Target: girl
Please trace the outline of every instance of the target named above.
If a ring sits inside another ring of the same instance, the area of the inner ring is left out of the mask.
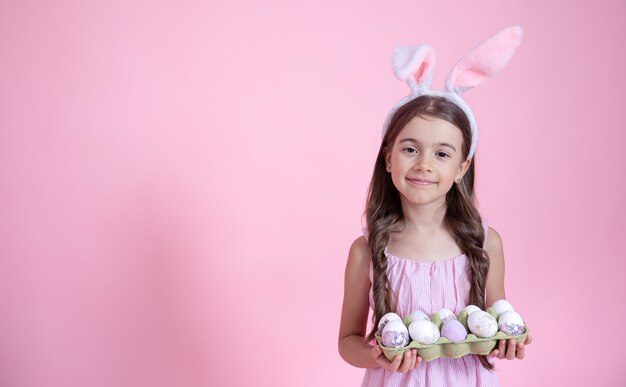
[[[430,315],[445,307],[458,314],[466,305],[473,304],[485,309],[497,300],[505,298],[503,249],[500,235],[482,220],[475,206],[473,157],[477,136],[476,125],[473,114],[457,93],[484,82],[506,64],[521,41],[521,28],[513,27],[502,31],[478,47],[455,66],[448,77],[447,92],[428,90],[434,66],[434,51],[427,45],[398,48],[394,53],[394,69],[399,78],[407,78],[413,92],[400,101],[389,114],[369,190],[365,212],[366,220],[364,235],[356,239],[350,249],[345,275],[345,289],[339,336],[339,352],[343,359],[354,366],[366,368],[362,386],[465,386],[488,386],[499,385],[492,364],[493,358],[524,359],[526,345],[532,341],[530,334],[524,344],[502,340],[489,356],[467,355],[459,359],[441,358],[424,363],[414,349],[388,362],[374,338],[381,315],[392,311],[404,317],[415,309]],[[373,308],[373,327],[366,333],[369,307]],[[496,64],[488,71],[484,71],[485,63]],[[476,68],[478,62],[481,67],[482,74]]]

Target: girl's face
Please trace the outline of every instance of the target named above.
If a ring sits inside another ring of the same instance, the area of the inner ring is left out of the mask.
[[[409,202],[415,204],[445,203],[445,197],[457,178],[462,178],[472,161],[463,159],[462,152],[462,135],[460,129],[448,121],[432,117],[425,118],[417,116],[410,121],[400,132],[396,138],[391,149],[386,155],[387,170],[391,173],[392,181],[400,193],[403,202]]]

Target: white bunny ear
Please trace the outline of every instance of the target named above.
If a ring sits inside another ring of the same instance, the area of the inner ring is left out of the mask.
[[[423,44],[424,45],[401,46],[394,49],[392,59],[392,64],[393,70],[397,78],[401,80],[406,80],[413,93],[429,88],[432,82],[435,63],[435,53],[433,48],[429,45]]]
[[[513,26],[502,30],[483,42],[461,59],[449,73],[446,83],[446,89],[450,92],[458,94],[481,84],[498,73],[510,60],[521,43],[523,32],[521,27],[517,26]]]

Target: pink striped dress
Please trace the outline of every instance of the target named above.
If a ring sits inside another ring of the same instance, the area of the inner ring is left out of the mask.
[[[458,314],[467,304],[470,289],[469,264],[467,256],[463,254],[449,259],[437,261],[417,261],[392,255],[385,250],[388,260],[388,273],[389,285],[398,301],[396,313],[403,317],[415,310],[420,310],[430,315],[445,307]],[[391,387],[408,386],[427,386],[431,387],[448,386],[499,386],[497,375],[483,367],[477,356],[468,355],[458,359],[440,358],[429,362],[423,361],[419,367],[408,372],[389,372],[382,368],[366,368],[362,386],[387,386]],[[374,304],[372,288],[370,289],[369,301],[373,311]],[[370,281],[373,275],[373,270],[370,264]],[[483,221],[483,225],[487,231],[487,224]]]

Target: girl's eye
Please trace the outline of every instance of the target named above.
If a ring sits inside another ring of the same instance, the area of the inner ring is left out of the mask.
[[[450,157],[449,155],[444,152],[438,152],[437,155],[439,155],[441,157]]]
[[[405,148],[402,150],[408,153],[417,153],[417,150],[415,148],[409,147],[407,148]]]

